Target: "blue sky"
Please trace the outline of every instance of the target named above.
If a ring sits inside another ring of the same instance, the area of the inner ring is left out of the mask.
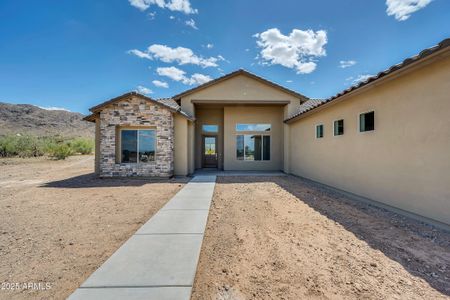
[[[31,1],[1,0],[0,5],[0,101],[14,103],[29,103],[45,107],[60,107],[84,113],[93,105],[136,88],[154,98],[169,97],[203,82],[239,68],[243,68],[313,98],[326,98],[344,89],[366,75],[374,74],[450,36],[450,0],[383,0],[307,1],[229,0],[225,1],[177,0],[123,0]]]

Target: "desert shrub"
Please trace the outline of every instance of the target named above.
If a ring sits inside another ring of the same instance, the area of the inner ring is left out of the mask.
[[[55,159],[62,160],[74,154],[74,153],[70,146],[66,143],[51,143],[53,144],[48,144],[47,149],[47,154],[51,157]]]
[[[91,154],[93,150],[94,146],[94,144],[93,140],[85,138],[76,138],[68,142],[70,147],[73,151],[74,153],[78,153],[84,155]]]
[[[20,157],[33,157],[42,156],[44,153],[44,146],[42,142],[39,138],[32,136],[22,136],[18,135],[14,136],[12,135],[10,136],[4,136],[0,137],[0,156],[5,157],[19,156]]]

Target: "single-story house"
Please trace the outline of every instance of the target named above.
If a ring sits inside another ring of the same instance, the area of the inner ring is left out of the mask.
[[[238,70],[167,99],[153,99],[135,92],[127,93],[91,108],[92,114],[84,118],[96,124],[95,171],[102,177],[127,176],[151,176],[164,177],[193,174],[196,169],[211,168],[222,170],[256,170],[279,171],[300,176],[379,202],[450,225],[450,38],[440,43],[328,99],[313,99],[244,70]]]

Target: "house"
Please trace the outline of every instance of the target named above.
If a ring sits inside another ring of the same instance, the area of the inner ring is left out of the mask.
[[[441,223],[450,224],[450,38],[328,99],[320,100],[312,99],[244,70],[239,70],[167,99],[154,99],[132,92],[107,101],[90,109],[92,114],[84,119],[96,123],[96,155],[95,170],[101,177],[126,176],[156,176],[189,175],[202,168],[216,168],[222,170],[251,170],[282,171],[307,178]]]

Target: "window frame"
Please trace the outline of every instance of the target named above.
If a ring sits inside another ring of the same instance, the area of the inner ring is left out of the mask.
[[[152,164],[156,163],[157,149],[157,128],[155,127],[148,127],[132,126],[120,127],[120,125],[117,129],[116,134],[119,138],[118,139],[116,157],[116,163],[119,164],[134,164],[132,165],[141,164]],[[154,154],[155,159],[147,162],[141,162],[139,159],[139,131],[143,130],[141,131],[148,130],[153,130],[155,135],[154,142],[155,156]],[[123,162],[122,159],[122,131],[137,131],[137,136],[136,134],[137,139],[136,143],[137,155],[137,161],[135,162]]]
[[[235,131],[239,133],[247,132],[262,133],[268,133],[272,132],[272,124],[270,123],[266,123],[260,122],[262,123],[236,123],[235,126]],[[238,125],[267,125],[269,126],[269,130],[240,130],[238,129]]]
[[[323,123],[319,123],[317,124],[316,124],[314,128],[315,128],[315,132],[314,133],[315,139],[320,139],[324,138],[324,125]],[[317,130],[317,128],[320,126],[322,126],[322,136],[320,137],[318,137]]]
[[[264,134],[261,132],[256,132],[256,134],[248,133],[250,132],[242,133],[240,132],[235,134],[235,160],[239,162],[268,162],[272,161],[272,139],[273,141],[271,134]],[[261,138],[261,160],[254,160],[256,159],[251,160],[244,158],[246,157],[245,152],[245,135],[256,136],[260,136]],[[244,141],[243,154],[243,159],[238,159],[237,152],[237,137],[240,136],[244,136],[243,141]],[[270,159],[265,161],[264,156],[264,137],[266,136],[270,137],[269,150],[270,155]]]
[[[220,126],[217,124],[202,124],[201,126],[201,130],[203,134],[207,134],[216,135],[218,134],[220,130]],[[215,126],[217,127],[217,131],[208,131],[204,130],[204,126]]]
[[[340,119],[336,119],[332,121],[333,135],[335,137],[343,136],[345,133],[345,123],[344,118],[338,118]],[[337,121],[343,121],[343,133],[341,134],[336,134],[336,129],[335,122],[339,122]]]
[[[365,111],[359,113],[357,117],[357,119],[358,133],[363,134],[365,134],[370,133],[375,131],[375,110],[373,109]],[[365,131],[361,131],[361,125],[360,121],[361,115],[370,113],[373,112],[374,114],[374,128],[373,130]]]

